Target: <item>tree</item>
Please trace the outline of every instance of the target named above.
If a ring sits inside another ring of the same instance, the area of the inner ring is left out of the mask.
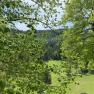
[[[34,25],[38,24],[38,22],[44,23],[44,24],[49,26],[48,23],[48,19],[50,16],[52,12],[53,15],[53,7],[55,7],[58,2],[58,0],[44,1],[46,0],[31,0],[35,5],[37,7],[34,7],[34,6],[24,2],[21,0],[1,0],[0,3],[0,46],[1,44],[0,49],[0,93],[9,94],[32,94],[36,91],[37,92],[42,92],[47,89],[48,85],[44,82],[45,74],[46,64],[42,62],[41,57],[43,56],[44,52],[44,43],[37,39],[35,35],[34,30]],[[24,33],[18,32],[14,33],[13,30],[12,32],[8,26],[14,22],[17,21],[22,22],[28,24],[26,25],[32,29],[33,29],[32,32],[28,32]],[[45,21],[41,21],[41,16],[40,18],[39,14],[41,10],[45,12],[45,15],[48,15],[44,18],[46,19]],[[49,5],[46,5],[47,4]]]
[[[0,81],[3,81],[3,83],[6,83],[1,92],[5,94],[7,93],[10,94],[9,91],[10,91],[14,94],[14,91],[17,92],[19,91],[21,94],[23,94],[25,91],[27,94],[34,91],[38,91],[39,89],[43,88],[44,84],[45,84],[42,79],[44,78],[45,65],[40,59],[44,52],[43,51],[43,43],[39,41],[35,38],[34,38],[33,34],[27,33],[26,34],[22,33],[16,33],[15,36],[11,33],[9,32],[0,32],[0,46],[1,44],[0,51],[0,75],[1,73]],[[0,84],[0,88],[2,88],[2,84]],[[15,91],[16,88],[20,88],[18,89]],[[4,72],[4,76],[3,74]]]
[[[94,49],[93,50],[94,44],[93,46],[94,42],[94,33],[93,26],[91,29],[90,25],[94,26],[93,25],[94,21],[94,11],[93,7],[94,5],[94,1],[92,0],[87,1],[85,0],[69,0],[66,2],[65,13],[65,14],[63,18],[64,20],[64,24],[68,23],[66,22],[71,22],[73,26],[72,27],[67,29],[64,33],[63,37],[64,39],[62,45],[62,56],[66,58],[65,59],[73,66],[74,64],[77,70],[78,67],[83,68],[87,70],[89,66],[89,64],[94,62],[94,53],[93,55]]]
[[[35,25],[41,23],[49,27],[50,28],[49,24],[48,26],[49,18],[57,11],[53,8],[60,2],[57,0],[48,1],[46,0],[47,1],[43,0],[31,0],[28,2],[24,0],[1,0],[0,4],[1,8],[0,9],[0,14],[1,12],[0,16],[1,20],[3,17],[4,19],[7,23],[11,23],[14,24],[12,23],[16,21],[27,24],[27,26],[31,28],[31,29],[35,28]],[[41,12],[43,12],[44,16],[41,17]],[[44,22],[43,20],[44,18]]]

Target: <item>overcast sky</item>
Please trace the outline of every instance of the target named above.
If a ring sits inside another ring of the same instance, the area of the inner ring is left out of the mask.
[[[23,23],[16,22],[15,24],[18,29],[21,30],[25,31],[28,30],[28,27]],[[58,6],[57,8],[56,6],[57,12],[60,12],[58,13],[57,14],[57,21],[60,21],[63,14],[63,13],[62,9]],[[36,26],[37,31],[38,30],[41,30],[48,29],[44,27],[43,24],[40,23],[40,24]],[[29,3],[27,4],[31,4],[29,5],[34,4],[32,1],[33,0],[25,0],[24,1]],[[60,0],[60,2],[62,2],[62,5],[64,8],[65,4],[63,2],[65,0]],[[40,13],[41,17],[45,14],[43,12]],[[61,28],[61,26],[59,26],[54,28],[58,29],[56,28]],[[54,15],[53,18],[49,18],[52,19],[54,19]]]

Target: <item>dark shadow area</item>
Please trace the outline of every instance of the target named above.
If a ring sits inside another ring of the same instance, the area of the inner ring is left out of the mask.
[[[90,74],[94,75],[94,70],[89,70],[89,74]]]
[[[88,69],[81,69],[80,73],[83,75],[87,74],[89,71]]]
[[[89,94],[85,92],[81,93],[79,94]]]

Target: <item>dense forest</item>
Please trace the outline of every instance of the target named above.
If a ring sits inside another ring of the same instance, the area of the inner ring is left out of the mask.
[[[94,27],[94,0],[38,0],[1,0],[0,3],[0,94],[94,94],[94,88],[93,90],[94,82]],[[24,23],[29,29],[25,32],[20,30],[16,27],[17,22],[22,23]],[[63,11],[63,14],[60,20],[61,21],[56,21],[57,17],[57,9],[58,5]],[[48,27],[49,29],[42,30],[36,29],[36,26],[41,23],[44,27]],[[63,28],[58,29],[54,29],[53,27],[57,27],[57,26],[62,24]],[[70,27],[66,26],[67,23],[71,23]],[[41,12],[43,12],[43,17],[41,13]],[[55,18],[52,21],[51,18]]]

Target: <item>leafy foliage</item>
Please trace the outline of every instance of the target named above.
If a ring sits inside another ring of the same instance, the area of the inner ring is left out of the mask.
[[[40,22],[46,25],[48,25],[48,21],[50,16],[57,11],[53,8],[58,4],[58,0],[51,0],[50,2],[42,0],[31,0],[32,3],[34,3],[34,5],[27,3],[21,0],[1,0],[0,3],[0,45],[1,45],[0,48],[0,93],[7,94],[33,94],[34,92],[41,93],[46,90],[47,90],[49,85],[43,80],[45,80],[45,76],[48,71],[47,65],[41,60],[41,58],[44,54],[44,41],[41,41],[37,39],[35,33],[34,26]],[[10,29],[13,28],[8,26],[13,26],[14,29],[14,22],[16,22],[16,21],[27,24],[28,27],[32,29],[32,33],[31,31],[25,32],[27,33],[14,32]],[[41,18],[39,14],[41,11],[41,10],[45,12],[45,22],[41,21]]]
[[[22,33],[15,33],[15,35],[12,35],[11,32],[0,32],[0,46],[1,44],[0,51],[0,66],[1,74],[4,73],[4,78],[8,86],[7,88],[9,89],[9,88],[13,89],[17,88],[18,87],[21,92],[28,92],[28,94],[33,90],[33,91],[35,90],[37,91],[41,86],[43,82],[43,75],[45,71],[45,67],[43,63],[40,59],[40,58],[43,54],[43,49],[42,51],[43,45],[44,44],[40,42],[33,37],[33,34],[29,33],[26,34]],[[0,86],[2,89],[2,86],[3,82],[1,82]],[[5,90],[3,90],[7,87],[4,87],[2,92],[5,92]],[[10,94],[8,91],[7,92],[8,94]],[[2,81],[3,79],[0,80]],[[16,86],[17,84],[17,87]]]
[[[94,15],[93,16],[93,11],[92,7],[94,6],[94,1],[90,0],[89,1],[83,0],[69,0],[69,3],[68,1],[65,9],[65,14],[63,18],[64,18],[65,22],[65,23],[70,21],[70,23],[71,21],[73,25],[72,27],[67,29],[64,33],[63,38],[64,39],[62,45],[62,53],[63,59],[65,56],[66,61],[68,61],[70,65],[75,65],[76,69],[80,70],[79,69],[79,68],[84,69],[82,68],[87,69],[88,69],[90,64],[94,62],[94,57],[93,59],[94,55],[93,56],[94,49],[93,51],[94,44],[93,46],[94,42],[94,38],[93,34],[94,36],[93,28],[90,27],[90,25],[93,26],[92,24],[88,24],[91,22],[94,23],[93,20],[94,19],[91,19]],[[92,17],[91,16],[92,14]]]
[[[48,1],[42,0],[32,0],[33,4],[29,5],[29,3],[24,2],[21,0],[1,0],[0,3],[1,8],[0,9],[0,92],[4,94],[33,94],[36,92],[39,94],[45,93],[43,94],[59,94],[66,93],[66,89],[68,84],[73,80],[77,72],[78,74],[81,69],[87,70],[92,67],[94,60],[94,48],[94,15],[94,9],[93,11],[94,1],[92,0],[87,1],[85,0],[68,0],[65,7],[65,14],[63,17],[63,23],[65,24],[68,22],[70,22],[74,25],[70,28],[66,28],[66,29],[63,34],[59,35],[55,32],[50,34],[52,36],[47,35],[47,33],[44,33],[43,36],[35,34],[35,30],[34,26],[40,22],[46,25],[50,24],[49,23],[49,19],[56,11],[55,9],[59,2],[58,0],[52,0]],[[32,33],[31,31],[29,31],[25,33],[17,32],[13,32],[9,27],[9,25],[14,23],[15,21],[19,21],[19,22],[27,24],[28,27],[32,29]],[[47,63],[43,62],[43,57],[48,56],[47,58],[52,59],[59,58],[61,50],[62,50],[61,56],[62,54],[63,61],[59,67],[57,66],[59,65],[54,65],[53,67],[49,67]],[[58,80],[60,82],[60,86],[52,86],[51,81],[51,77],[50,73],[52,72],[55,73],[59,75]],[[44,21],[42,21],[43,17],[40,17],[40,14],[41,10],[44,11]],[[62,40],[62,36],[63,38],[63,43]],[[33,6],[35,5],[36,7]],[[61,49],[60,48],[61,45]]]
[[[13,27],[15,26],[14,23],[16,21],[27,24],[27,25],[29,28],[34,29],[37,24],[41,23],[49,27],[50,28],[49,24],[48,26],[49,21],[49,17],[51,17],[56,11],[57,10],[53,8],[60,2],[57,0],[50,0],[50,3],[49,1],[41,0],[30,0],[29,2],[25,0],[3,0],[1,1],[0,2],[0,7],[1,5],[0,12],[0,18],[2,18],[0,19],[5,18],[3,19],[9,23],[11,23]],[[40,13],[43,12],[44,14],[45,15],[41,17]],[[44,21],[41,20],[45,19],[44,20]]]

